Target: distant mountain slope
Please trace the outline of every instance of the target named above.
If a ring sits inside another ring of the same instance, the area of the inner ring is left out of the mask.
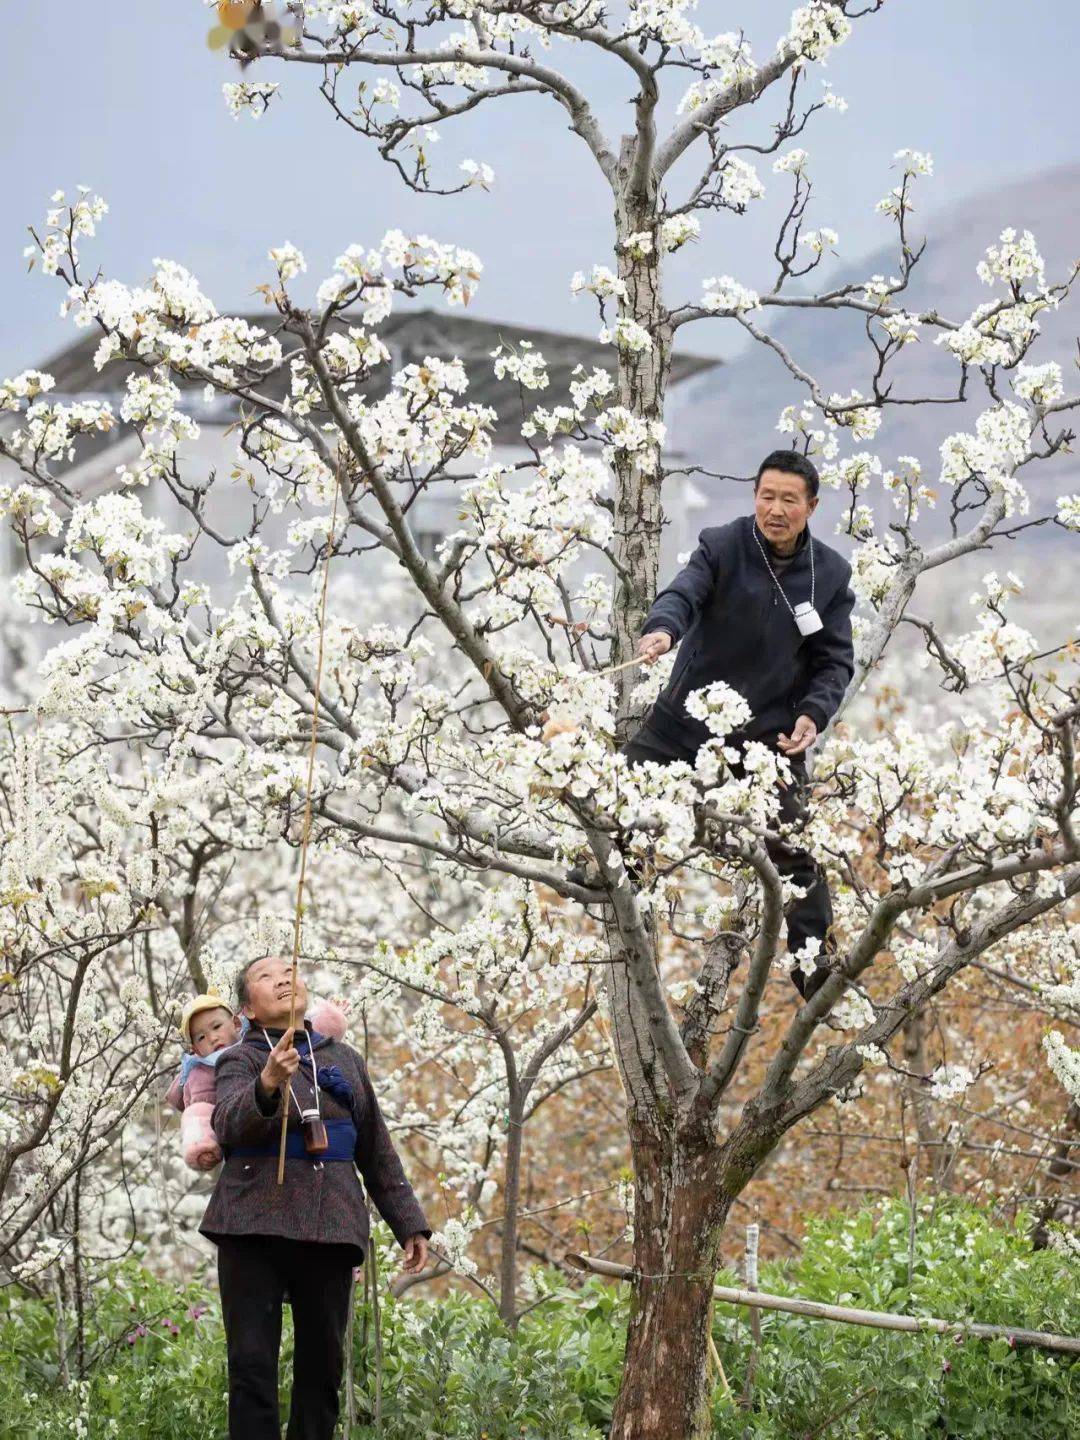
[[[977,278],[974,267],[1005,226],[1032,230],[1046,261],[1049,281],[1063,277],[1080,254],[1080,164],[1059,169],[946,207],[924,220],[928,243],[903,303],[912,310],[936,305],[946,315],[962,318],[994,293]],[[708,469],[736,475],[754,471],[761,456],[783,440],[775,428],[781,409],[804,394],[774,354],[758,344],[718,369],[689,380],[677,392],[669,419],[673,447]],[[872,355],[860,317],[829,311],[766,311],[760,322],[829,390],[869,392]],[[873,446],[842,440],[842,453],[870,447],[888,464],[904,453],[920,457],[927,478],[937,478],[941,439],[971,424],[974,414],[987,404],[985,389],[977,379],[968,386],[975,404],[889,408]],[[955,394],[958,366],[930,335],[903,351],[891,367],[897,396]],[[1032,360],[1058,360],[1074,390],[1080,381],[1076,365],[1080,296],[1075,296],[1058,311],[1045,317]],[[897,273],[895,247],[885,248],[827,278],[827,283]],[[721,519],[745,508],[744,488],[706,479],[698,481]],[[1077,462],[1070,456],[1053,465],[1054,494],[1080,487]],[[923,211],[914,215],[913,237],[923,232]],[[831,532],[837,508],[824,511]],[[1047,532],[1036,531],[1041,545]]]
[[[944,207],[913,228],[914,237],[925,231],[929,241],[904,302],[912,310],[933,305],[960,319],[993,293],[976,277],[975,266],[1006,226],[1032,230],[1046,261],[1049,281],[1061,280],[1080,256],[1080,165],[1072,165]],[[785,440],[774,428],[782,408],[804,395],[775,354],[757,344],[717,369],[692,378],[673,391],[668,416],[670,449],[707,469],[729,475],[752,474],[762,456]],[[909,607],[912,614],[933,619],[949,634],[972,626],[969,598],[987,571],[1017,571],[1027,587],[1010,612],[1045,644],[1077,636],[1080,623],[1080,540],[1047,524],[925,574]],[[860,318],[837,312],[765,312],[764,325],[828,390],[869,392],[871,353]],[[889,408],[875,442],[867,446],[842,436],[841,454],[871,448],[887,466],[906,453],[917,456],[931,485],[938,479],[942,438],[972,425],[975,414],[988,404],[984,385],[977,379],[968,386],[973,403]],[[929,336],[902,352],[893,369],[897,396],[955,394],[958,366]],[[1076,339],[1080,326],[1080,294],[1046,317],[1031,360],[1058,360],[1073,393],[1080,385]],[[704,503],[694,516],[702,524],[722,523],[750,507],[747,485],[694,476]],[[1033,496],[1080,491],[1080,459],[1066,455],[1032,469],[1028,483]],[[923,643],[912,626],[902,626],[891,647],[916,690],[935,683],[912,662]],[[817,535],[849,554],[850,542],[835,533],[843,501],[828,490],[811,525]],[[896,273],[895,250],[885,248],[827,278],[827,282]],[[942,502],[918,524],[927,544],[946,536]],[[887,501],[876,503],[879,526],[887,522]]]

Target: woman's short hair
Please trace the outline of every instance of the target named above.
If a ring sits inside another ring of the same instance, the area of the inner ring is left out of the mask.
[[[259,955],[245,962],[237,974],[235,980],[234,985],[237,1002],[241,1007],[248,1002],[247,977],[250,970],[253,965],[266,958],[266,955]]]

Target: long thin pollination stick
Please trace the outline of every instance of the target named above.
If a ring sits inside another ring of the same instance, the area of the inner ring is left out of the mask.
[[[603,676],[618,673],[634,666],[641,666],[647,663],[642,657],[638,656],[626,662],[600,670],[596,673]]]
[[[311,824],[312,798],[324,653],[329,567],[333,547],[341,483],[339,450],[335,470],[335,490],[331,522],[323,568],[317,661],[312,712],[300,861],[295,910],[292,955],[289,1029],[294,1031],[296,1022],[296,993],[304,891]],[[280,1187],[284,1181],[289,1103],[292,1096],[290,1076],[285,1085],[282,1109],[277,1176],[277,1183]]]

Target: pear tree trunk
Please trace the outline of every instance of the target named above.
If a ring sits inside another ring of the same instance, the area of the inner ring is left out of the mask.
[[[722,1233],[733,1199],[722,1186],[718,1150],[708,1128],[670,1133],[632,1119],[631,1136],[635,1174],[634,1261],[635,1270],[622,1382],[614,1410],[609,1440],[709,1440],[712,1385],[708,1345],[713,1315],[713,1289]]]

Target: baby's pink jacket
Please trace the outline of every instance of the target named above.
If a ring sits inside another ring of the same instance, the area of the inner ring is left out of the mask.
[[[212,1065],[194,1064],[183,1086],[179,1073],[172,1083],[165,1097],[166,1102],[181,1113],[181,1146],[185,1163],[194,1170],[201,1171],[211,1168],[221,1160],[221,1150],[209,1122],[216,1098],[216,1071]],[[341,1040],[347,1025],[346,1014],[330,1001],[320,1000],[315,1003],[308,1015],[314,1030],[335,1040]]]

